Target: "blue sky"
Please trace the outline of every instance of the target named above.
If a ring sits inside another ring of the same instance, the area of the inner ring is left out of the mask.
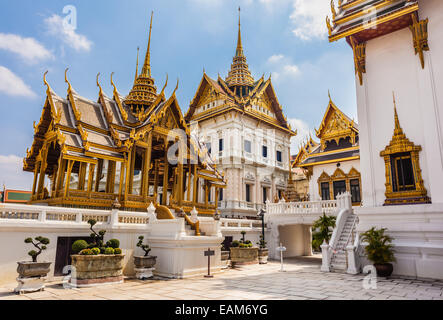
[[[152,71],[158,88],[162,88],[167,72],[170,80],[166,93],[170,94],[175,86],[175,78],[181,79],[177,94],[182,110],[186,111],[201,79],[203,68],[210,77],[217,78],[218,72],[224,78],[227,74],[235,51],[239,5],[242,9],[242,41],[251,71],[256,79],[271,74],[279,100],[287,117],[300,134],[293,141],[293,154],[297,151],[295,147],[303,137],[319,125],[328,102],[328,88],[335,103],[352,118],[357,119],[352,49],[343,41],[330,44],[327,39],[327,32],[324,20],[330,9],[329,1],[325,0],[121,0],[34,1],[30,0],[10,1],[2,0],[0,27],[0,134],[0,182],[10,188],[30,189],[32,174],[21,172],[22,159],[33,138],[33,121],[39,122],[45,94],[42,78],[44,71],[49,70],[47,78],[54,91],[61,96],[66,96],[67,85],[64,81],[64,69],[69,67],[68,77],[74,89],[81,95],[93,100],[97,100],[96,73],[101,72],[101,85],[108,96],[112,96],[110,73],[115,72],[114,80],[120,93],[126,95],[130,90],[135,71],[136,50],[139,45],[141,60],[145,54],[150,13],[154,10],[151,50]],[[67,5],[74,5],[77,15],[77,28],[72,31],[63,31],[62,22],[65,16],[62,9]]]

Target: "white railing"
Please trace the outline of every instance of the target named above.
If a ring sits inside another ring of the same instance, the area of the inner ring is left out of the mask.
[[[262,220],[237,219],[221,218],[220,220],[222,231],[224,230],[235,229],[244,229],[245,231],[250,230],[261,230],[262,228]],[[265,227],[266,229],[266,224]]]
[[[267,203],[266,208],[267,206],[266,213],[269,214],[310,214],[308,213],[317,214],[323,214],[323,213],[331,215],[336,213],[337,209],[337,200],[326,200],[324,201],[296,202],[286,202],[282,201],[278,203]]]
[[[259,211],[262,207],[266,206],[264,205],[266,204],[249,202],[237,200],[224,200],[219,202],[218,207],[220,209],[241,209]]]
[[[42,206],[15,204],[8,204],[2,203],[0,206],[0,223],[8,222],[27,221],[31,221],[43,223],[56,223],[85,224],[88,220],[93,219],[100,223],[111,224],[134,225],[139,225],[146,224],[150,221],[147,212],[136,212],[120,211],[116,209],[110,210],[81,209],[77,208],[70,208]]]

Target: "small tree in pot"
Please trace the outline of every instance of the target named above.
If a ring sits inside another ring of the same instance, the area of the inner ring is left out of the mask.
[[[139,236],[139,240],[136,246],[140,248],[144,251],[144,256],[134,256],[134,262],[136,274],[137,278],[142,279],[146,279],[152,277],[152,273],[153,267],[156,263],[156,256],[149,255],[151,249],[149,244],[143,244],[144,236]]]
[[[32,250],[28,252],[28,255],[32,257],[32,262],[25,261],[23,262],[18,262],[17,272],[19,273],[19,277],[17,279],[19,286],[15,288],[15,292],[21,293],[22,292],[31,292],[35,291],[44,290],[44,279],[49,272],[50,268],[51,262],[37,262],[37,258],[43,251],[47,249],[47,245],[50,243],[50,239],[40,236],[39,236],[34,239],[30,238],[26,238],[23,242],[31,244],[38,250]]]
[[[393,265],[390,263],[396,261],[394,254],[393,246],[391,243],[393,238],[385,234],[386,228],[377,229],[374,227],[369,230],[361,234],[361,241],[367,243],[365,249],[368,259],[373,262],[377,272],[377,276],[387,277],[391,275],[393,271]]]
[[[263,235],[260,235],[260,239],[258,243],[257,243],[259,246],[258,256],[259,260],[259,264],[267,264],[268,256],[267,242],[264,240]]]

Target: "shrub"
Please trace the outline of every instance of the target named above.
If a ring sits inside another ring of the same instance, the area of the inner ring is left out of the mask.
[[[234,240],[233,242],[232,240],[231,247],[235,247],[233,248],[238,247],[239,247],[240,243],[238,240]]]
[[[42,252],[42,251],[47,249],[47,245],[51,242],[49,239],[41,236],[37,236],[34,240],[31,238],[27,238],[23,241],[26,243],[31,243],[34,247],[38,249],[38,251],[34,250],[29,251],[28,253],[32,258],[32,262],[37,262],[37,258]]]
[[[106,247],[100,247],[100,254],[105,254]]]
[[[389,236],[385,234],[386,228],[377,229],[374,227],[369,230],[361,234],[361,242],[367,242],[365,249],[369,260],[376,264],[384,264],[396,261],[394,254],[393,246],[391,243],[393,239]]]
[[[105,253],[103,254],[108,255],[114,255],[115,253],[115,252],[114,248],[110,247],[108,247],[105,249]]]
[[[101,230],[97,233],[93,228],[97,222],[96,220],[92,219],[88,220],[88,222],[90,226],[90,230],[93,232],[90,235],[93,240],[93,243],[94,247],[101,247],[103,246],[103,242],[104,236],[106,232],[105,230]]]
[[[150,246],[147,244],[143,244],[144,236],[139,236],[139,240],[137,244],[137,247],[140,247],[145,253],[145,257],[149,255],[149,253],[151,250]]]
[[[259,242],[256,243],[258,244],[260,249],[265,249],[267,248],[266,244],[267,246],[267,242],[263,239],[263,235],[260,235],[260,238]]]
[[[74,242],[72,246],[72,250],[76,255],[84,249],[88,248],[88,243],[84,240],[78,240]]]
[[[94,256],[95,255],[99,255],[101,251],[99,250],[101,249],[94,247],[96,248],[92,248],[91,250]]]
[[[94,255],[93,251],[91,250],[93,249],[86,248],[88,249],[84,249],[81,251],[80,252],[81,255]]]
[[[106,246],[108,247],[115,248],[113,249],[118,248],[119,248],[120,244],[120,241],[117,239],[110,239],[110,240],[106,242]]]
[[[118,255],[122,254],[122,249],[119,248],[115,248],[114,250],[114,254]]]
[[[312,229],[314,231],[313,234],[313,239],[316,239],[315,245],[316,244],[320,241],[320,245],[324,240],[327,244],[328,243],[332,235],[333,229],[335,228],[336,222],[336,217],[332,216],[326,216],[326,214],[322,214],[324,215],[314,222]]]

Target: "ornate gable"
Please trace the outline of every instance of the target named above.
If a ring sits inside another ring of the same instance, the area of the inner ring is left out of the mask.
[[[329,103],[322,121],[320,126],[318,130],[316,128],[316,133],[317,137],[321,140],[322,149],[323,151],[326,147],[327,142],[335,141],[338,146],[340,139],[345,139],[350,138],[350,144],[355,145],[358,134],[358,129],[356,123],[348,118],[332,101],[329,95]]]

